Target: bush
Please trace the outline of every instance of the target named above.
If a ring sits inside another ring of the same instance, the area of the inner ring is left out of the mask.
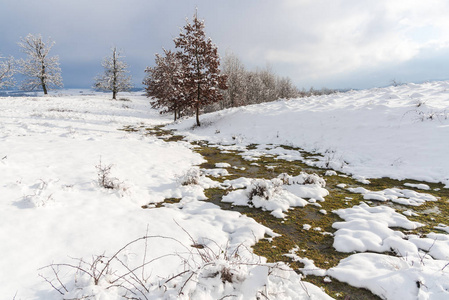
[[[301,172],[298,176],[291,176],[285,173],[279,174],[278,179],[282,181],[282,183],[286,185],[299,184],[315,184],[320,186],[324,188],[326,185],[326,183],[324,179],[315,173],[309,174],[305,172]]]
[[[188,185],[195,185],[199,184],[200,178],[201,173],[199,168],[191,168],[184,174],[179,178],[180,183],[185,186]]]
[[[267,200],[271,199],[276,193],[280,192],[283,182],[279,179],[275,178],[271,180],[261,179],[254,179],[251,183],[246,189],[246,193],[249,200],[253,200],[255,196],[256,197],[265,198],[263,199]]]
[[[232,296],[245,280],[250,280],[254,271],[261,272],[261,268],[265,269],[262,283],[254,289],[255,298],[259,299],[259,295],[265,295],[264,288],[273,272],[292,272],[288,269],[284,270],[282,264],[262,264],[259,257],[255,256],[248,247],[242,244],[233,247],[218,245],[215,241],[204,238],[199,241],[193,239],[187,231],[181,227],[190,238],[191,242],[190,247],[171,237],[146,235],[129,242],[109,257],[104,254],[93,256],[91,261],[80,259],[75,259],[75,263],[56,263],[40,268],[40,276],[56,291],[65,299],[98,299],[99,295],[107,294],[115,299],[121,298],[128,299],[201,299],[206,294],[215,299],[224,299]],[[178,260],[180,265],[184,266],[180,272],[169,277],[156,277],[152,275],[151,263],[165,258]],[[158,257],[148,257],[149,241],[167,239],[180,244],[185,251],[168,253]],[[143,256],[143,260],[132,265],[126,260],[127,252],[132,247]],[[140,252],[137,244],[142,244]]]
[[[97,170],[98,179],[98,183],[100,187],[102,187],[106,189],[117,189],[120,187],[120,183],[118,179],[114,177],[111,177],[110,173],[113,166],[112,164],[108,165],[107,166],[102,164],[101,158],[100,156],[100,160],[99,164],[95,166]]]

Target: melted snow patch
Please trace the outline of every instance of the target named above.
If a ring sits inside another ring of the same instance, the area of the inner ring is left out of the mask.
[[[304,267],[298,269],[305,275],[324,276],[326,275],[326,271],[327,270],[316,267],[313,260],[307,258],[303,258],[297,255],[297,252],[301,250],[296,245],[296,247],[290,250],[288,254],[283,255],[290,258],[294,261],[296,261],[304,264]]]
[[[336,222],[331,226],[338,230],[334,233],[335,237],[333,246],[337,251],[346,252],[360,251],[358,252],[371,251],[382,252],[394,250],[404,254],[404,252],[417,252],[416,246],[404,240],[405,236],[402,232],[393,230],[388,227],[397,227],[412,230],[424,225],[417,222],[409,221],[405,216],[395,212],[392,208],[384,206],[370,207],[364,203],[362,204],[346,209],[340,209],[334,212],[338,214],[346,222]]]
[[[445,232],[449,233],[449,226],[448,226],[444,224],[439,224],[439,225],[434,228],[436,229],[440,229],[438,230],[447,231]]]
[[[355,188],[348,188],[347,190],[354,193],[358,193],[364,195],[364,200],[372,200],[384,202],[389,201],[404,205],[419,206],[429,201],[437,201],[438,199],[432,195],[424,193],[420,193],[412,190],[405,189],[391,188],[380,191],[371,191],[362,187]]]
[[[220,168],[217,168],[213,169],[203,169],[202,171],[207,175],[215,177],[228,176],[229,174],[229,173],[226,169]]]
[[[404,183],[404,186],[406,186],[419,189],[426,190],[430,190],[430,187],[426,184],[416,184],[408,183]]]
[[[216,163],[215,166],[217,168],[228,168],[232,166],[228,163]]]
[[[223,197],[222,201],[236,205],[260,208],[264,210],[272,211],[272,215],[278,218],[284,218],[287,211],[292,207],[303,207],[309,203],[304,198],[309,199],[311,198],[320,201],[324,201],[324,197],[330,193],[324,187],[326,183],[324,179],[315,174],[308,174],[304,172],[297,176],[291,176],[284,173],[271,180],[261,179],[254,179],[249,182],[241,179],[237,183],[246,185],[246,189],[233,191],[227,195]],[[225,186],[237,186],[238,184],[231,181],[224,181]]]
[[[384,299],[415,299],[422,300],[426,299],[441,300],[449,298],[449,269],[445,267],[448,262],[435,260],[428,257],[421,258],[417,256],[399,257],[394,257],[386,255],[371,253],[359,253],[342,260],[337,267],[328,270],[327,274],[335,278],[340,281],[346,282],[353,286],[358,287],[365,288]]]

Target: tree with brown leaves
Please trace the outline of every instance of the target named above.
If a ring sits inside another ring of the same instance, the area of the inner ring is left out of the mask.
[[[154,101],[151,104],[153,108],[162,108],[161,113],[174,113],[174,119],[175,121],[181,116],[185,103],[182,81],[184,76],[183,72],[182,63],[178,54],[171,51],[163,49],[164,55],[157,54],[155,59],[156,65],[153,67],[147,67],[145,71],[147,74],[143,82],[146,87],[146,93],[147,97],[153,97]]]
[[[199,116],[201,107],[220,101],[224,98],[218,89],[226,90],[226,75],[221,75],[219,67],[220,63],[217,46],[213,44],[210,38],[206,38],[204,28],[205,28],[204,21],[198,19],[195,12],[192,24],[188,22],[180,33],[179,37],[174,39],[176,48],[182,49],[179,55],[181,60],[184,75],[184,79],[181,83],[184,93],[184,101],[187,107],[193,108],[196,113],[196,125],[200,126]]]

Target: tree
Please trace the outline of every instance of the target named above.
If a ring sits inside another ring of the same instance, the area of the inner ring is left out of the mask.
[[[279,98],[286,99],[290,99],[299,96],[299,92],[297,88],[293,85],[289,77],[284,77],[280,78],[278,77],[276,85],[277,93],[277,97]]]
[[[276,92],[276,87],[277,77],[274,73],[269,65],[267,65],[267,67],[257,72],[259,77],[262,82],[263,85],[263,89],[262,98],[258,100],[260,104],[262,102],[267,102],[274,101],[278,99]]]
[[[182,81],[184,77],[182,63],[178,53],[163,49],[164,53],[164,56],[157,54],[155,60],[157,66],[151,67],[147,67],[145,71],[147,74],[142,84],[146,85],[146,93],[147,97],[152,97],[156,99],[151,103],[153,108],[164,108],[160,113],[166,113],[173,112],[175,122],[181,115],[185,101]]]
[[[10,57],[3,61],[0,61],[0,89],[1,89],[13,86],[15,83],[13,77],[15,70],[15,66],[13,57]],[[0,59],[4,58],[0,56]]]
[[[220,65],[217,47],[212,42],[210,38],[206,39],[204,28],[204,21],[199,21],[196,12],[193,18],[193,25],[188,22],[183,28],[178,37],[174,39],[176,48],[180,48],[182,51],[179,55],[182,62],[182,66],[184,74],[184,79],[182,82],[182,87],[185,93],[185,102],[188,107],[192,107],[196,113],[196,124],[200,127],[199,115],[201,107],[216,102],[220,101],[224,98],[218,89],[226,90],[226,76],[220,74],[219,63]]]
[[[259,73],[258,71],[251,71],[246,73],[245,78],[246,94],[245,105],[259,103],[261,103],[264,98],[264,90],[265,88]]]
[[[19,63],[20,67],[19,72],[27,77],[22,83],[22,88],[29,91],[41,88],[46,95],[49,89],[52,89],[58,87],[63,87],[61,74],[61,70],[59,66],[59,57],[57,56],[50,57],[49,52],[55,43],[49,39],[45,42],[42,39],[41,34],[36,36],[29,34],[17,44],[28,57],[24,60],[20,60]]]
[[[94,88],[98,90],[108,91],[112,91],[113,95],[112,99],[116,99],[117,92],[128,91],[132,88],[131,77],[130,75],[126,75],[130,72],[127,70],[128,66],[125,62],[121,60],[123,57],[116,47],[112,47],[112,55],[109,57],[105,57],[102,63],[104,69],[104,73],[96,77],[95,80]]]
[[[222,108],[227,107],[234,107],[243,105],[245,101],[247,89],[245,82],[246,71],[244,65],[236,55],[232,53],[227,53],[224,59],[222,68],[224,73],[227,77],[227,84],[228,88],[224,92],[224,99]]]

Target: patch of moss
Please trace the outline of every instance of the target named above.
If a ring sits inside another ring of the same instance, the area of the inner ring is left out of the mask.
[[[363,288],[354,287],[346,283],[337,280],[333,278],[331,282],[324,282],[322,277],[309,275],[302,280],[307,281],[323,288],[326,293],[331,296],[335,299],[341,299],[368,300],[376,300],[381,298],[373,294],[369,291]],[[344,293],[340,292],[344,289]]]
[[[154,204],[152,203],[145,205],[142,206],[143,209],[147,209],[158,208],[166,206],[168,204],[172,204],[179,203],[181,200],[181,198],[167,198],[162,202],[154,203]]]
[[[229,191],[224,189],[216,188],[206,189],[205,194],[209,201],[219,206],[223,209],[237,211],[254,219],[259,223],[270,228],[281,236],[273,238],[260,240],[253,248],[256,254],[266,257],[269,262],[283,261],[289,263],[294,270],[304,266],[300,263],[294,262],[284,255],[297,246],[300,250],[296,255],[313,260],[317,267],[327,269],[335,266],[350,254],[337,252],[333,247],[334,240],[332,235],[335,231],[331,224],[342,220],[333,211],[350,207],[360,204],[363,200],[363,195],[349,192],[346,188],[341,188],[336,185],[343,183],[348,187],[357,187],[361,186],[374,191],[395,187],[405,189],[415,189],[404,185],[404,183],[423,183],[415,180],[396,180],[388,178],[370,179],[371,183],[367,185],[361,183],[337,171],[337,175],[325,176],[326,186],[330,193],[318,206],[310,204],[302,208],[295,208],[288,211],[285,220],[276,218],[269,212],[245,206],[236,206],[220,201]],[[285,161],[268,155],[259,157],[256,163],[243,159],[240,151],[227,151],[223,153],[215,146],[211,146],[205,141],[192,142],[194,151],[202,155],[207,161],[199,167],[206,169],[213,169],[217,163],[228,163],[232,166],[227,168],[230,175],[212,179],[220,181],[242,177],[271,179],[282,173],[287,173],[294,176],[303,171],[324,176],[326,169],[310,166],[300,161]],[[426,226],[410,232],[422,234],[435,231],[434,227],[440,223],[448,225],[447,218],[449,214],[449,189],[444,189],[443,184],[431,183],[425,183],[431,187],[431,191],[416,191],[428,193],[440,198],[438,202],[430,202],[418,207],[413,207],[395,204],[390,202],[372,202],[370,206],[383,205],[388,205],[400,212],[410,208],[420,215],[409,219],[426,224]],[[324,282],[322,277],[309,276],[304,279],[321,287],[330,295],[337,299],[380,299],[367,290],[356,288],[333,279],[330,283]],[[176,141],[183,138],[170,130],[166,130],[161,125],[145,129],[146,132],[167,141]],[[302,157],[309,160],[322,156],[316,153],[309,153],[298,148],[282,145],[282,148],[300,152]],[[175,203],[181,199],[168,199],[163,203]],[[259,145],[251,144],[248,149],[257,149]],[[303,228],[304,223],[310,225],[311,229],[307,230]],[[133,132],[132,127],[124,127]],[[323,208],[327,214],[320,213]],[[318,227],[322,230],[314,230]]]
[[[128,132],[136,132],[140,131],[133,126],[127,125],[128,126],[123,126],[125,127],[119,129],[117,130]]]

